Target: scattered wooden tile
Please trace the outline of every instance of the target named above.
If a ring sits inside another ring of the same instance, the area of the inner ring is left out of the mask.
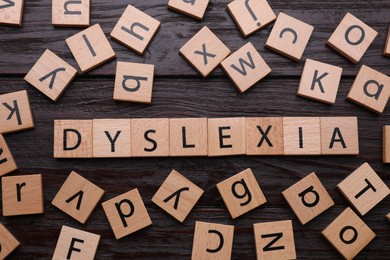
[[[284,117],[283,120],[284,144],[284,155],[317,155],[321,154],[321,146],[320,123],[320,117]]]
[[[4,138],[2,134],[0,134],[0,176],[6,175],[7,174],[13,171],[17,170],[17,168],[18,168],[10,150],[5,139]]]
[[[157,31],[160,26],[160,22],[145,13],[134,7],[129,4],[126,9],[111,33],[111,37],[134,51],[141,55],[143,54],[157,32]]]
[[[264,46],[287,57],[296,61],[300,60],[308,43],[312,33],[314,29],[314,27],[282,12],[280,12],[275,23],[271,32]]]
[[[80,0],[76,1],[66,0],[52,0],[52,25],[59,27],[67,27],[65,26],[74,27],[88,27],[90,24],[90,0]]]
[[[85,73],[101,65],[114,58],[115,54],[102,29],[98,23],[66,39],[67,44],[78,64],[82,73]]]
[[[195,226],[194,238],[193,242],[192,255],[191,260],[197,260],[209,259],[222,260],[231,259],[232,248],[233,244],[234,226],[196,221]]]
[[[93,119],[93,158],[131,157],[131,153],[130,136],[131,132],[130,123],[130,119]]]
[[[390,163],[390,125],[388,125],[383,127],[383,163]]]
[[[58,99],[77,75],[77,70],[63,60],[51,51],[47,49],[24,78],[28,82],[44,94],[54,101],[57,101]]]
[[[390,190],[384,182],[370,166],[368,163],[364,163],[340,183],[336,186],[345,197],[353,206],[358,212],[362,217],[373,208],[381,201],[385,198],[390,194]]]
[[[169,0],[168,4],[168,8],[200,20],[202,20],[207,7],[209,2],[209,0]]]
[[[183,222],[202,195],[204,191],[182,175],[173,169],[172,171],[161,186],[154,196],[153,195],[152,201],[157,205],[179,221]]]
[[[367,66],[363,65],[360,69],[356,77],[348,94],[347,99],[352,101],[377,113],[383,113],[387,103],[390,96],[390,77],[371,68]]]
[[[390,211],[386,216],[387,220],[390,221]]]
[[[93,126],[93,120],[54,120],[54,158],[92,158],[93,152],[93,134],[92,130]]]
[[[53,260],[70,259],[94,259],[100,239],[100,235],[95,234],[88,232],[76,229],[66,226],[62,226],[61,232],[53,255]]]
[[[385,45],[384,51],[384,55],[390,57],[390,25],[388,31],[388,32]]]
[[[321,232],[322,234],[345,259],[353,259],[363,248],[369,244],[371,240],[375,238],[375,233],[366,225],[352,209],[347,208]]]
[[[34,122],[33,118],[30,104],[27,91],[23,90],[6,94],[0,95],[0,133],[7,133],[29,129],[34,128]]]
[[[313,172],[292,186],[285,190],[282,194],[292,209],[302,225],[304,225],[328,209],[334,205],[333,201],[329,194],[315,173]]]
[[[0,259],[6,259],[6,257],[12,253],[20,244],[20,242],[8,231],[4,225],[0,223]]]
[[[284,221],[280,221],[261,223],[253,224],[254,233],[257,259],[259,260],[264,259],[296,259],[296,255],[294,237],[292,222],[291,220],[286,220]]]
[[[229,3],[227,8],[230,14],[243,35],[246,37],[264,27],[268,25],[276,19],[275,13],[274,12],[266,0],[248,1],[250,0],[236,0]]]
[[[36,174],[34,175],[12,176],[6,177],[2,177],[2,194],[3,216],[31,215],[32,214],[42,214],[44,211],[43,193],[42,186],[42,174]]]
[[[150,104],[152,101],[152,94],[154,74],[154,65],[148,64],[137,63],[123,62],[118,62],[116,72],[114,94],[113,99],[119,101],[124,101],[142,103]]]
[[[208,118],[208,152],[209,156],[219,156],[236,155],[240,155],[245,154],[245,119],[241,117],[242,118]]]
[[[235,52],[224,60],[222,61],[221,65],[230,78],[241,93],[245,92],[247,90],[271,72],[271,68],[267,64],[252,44],[249,41],[248,43]]]
[[[104,194],[104,190],[103,190],[94,184],[78,174],[76,172],[72,171],[62,186],[53,200],[51,205],[53,205],[78,221],[84,225],[95,208],[97,204],[101,199]]]
[[[192,37],[179,51],[180,54],[200,73],[203,77],[207,77],[231,52],[229,48],[205,25],[201,30]]]
[[[245,117],[246,127],[245,131],[246,135],[246,155],[283,155],[284,151],[283,140],[283,117],[260,117],[248,118],[250,117],[246,118]]]
[[[118,196],[112,199],[102,203],[103,209],[108,219],[115,236],[117,240],[118,239],[131,234],[152,224],[152,222],[140,195],[137,188]]]
[[[1,1],[3,2],[0,6],[0,24],[3,24],[16,26],[20,26],[22,25],[22,21],[24,4],[24,0],[9,0],[5,1]]]
[[[216,185],[219,192],[233,220],[234,219],[260,206],[267,202],[267,201],[252,171],[249,168],[221,182]]]
[[[307,59],[305,63],[299,86],[297,94],[299,96],[314,100],[328,104],[333,104],[335,103],[340,81],[342,73],[342,68],[340,67],[324,63],[309,59]]]
[[[169,119],[170,133],[170,156],[208,156],[208,118],[172,118]]]
[[[347,13],[336,29],[328,40],[327,44],[342,55],[355,64],[359,62],[364,54],[367,50],[377,35],[378,33],[373,29],[350,13]]]

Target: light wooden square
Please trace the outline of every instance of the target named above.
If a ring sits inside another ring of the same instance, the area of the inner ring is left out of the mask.
[[[21,90],[23,91],[19,91],[6,94],[0,95],[0,133],[7,133],[25,130],[29,129],[34,128],[34,122],[33,118],[30,104],[28,94],[26,90]]]
[[[157,32],[160,26],[160,22],[138,9],[130,5],[128,5],[126,9],[117,23],[111,33],[111,37],[134,51],[139,54],[142,55],[151,42],[153,38]]]
[[[217,184],[216,186],[231,216],[233,220],[234,219],[260,206],[267,202],[267,201],[252,171],[249,168]]]
[[[122,101],[151,104],[152,100],[152,94],[154,74],[154,65],[148,64],[135,63],[125,62],[118,62],[116,72],[114,94],[113,99],[118,101]]]
[[[355,64],[359,62],[369,47],[376,37],[378,33],[373,29],[350,13],[347,13],[342,20],[328,40],[327,44],[346,58]]]
[[[281,193],[283,196],[285,198],[289,205],[292,209],[302,225],[304,225],[328,209],[334,205],[334,202],[325,188],[315,173],[313,172]]]
[[[52,26],[63,27],[69,26],[70,27],[88,27],[90,24],[90,0],[80,0],[76,1],[66,0],[52,0]]]
[[[95,234],[66,226],[62,226],[61,232],[52,258],[53,260],[57,260],[68,259],[77,260],[94,259],[100,239],[100,235]]]
[[[284,155],[321,155],[321,145],[320,122],[320,117],[284,117],[283,120],[284,144]]]
[[[6,257],[10,255],[20,244],[20,242],[8,231],[4,225],[0,223],[0,243],[1,247],[0,254],[0,259],[6,259]]]
[[[170,156],[208,156],[208,118],[172,118],[169,120],[170,130]]]
[[[322,234],[345,259],[352,259],[366,246],[373,240],[376,235],[359,217],[352,209],[347,208],[321,232]]]
[[[2,134],[0,134],[0,176],[6,175],[7,174],[18,169],[18,168],[11,152],[7,144],[7,143]]]
[[[47,49],[24,78],[28,82],[52,100],[57,101],[58,99],[77,75],[77,70],[70,65],[51,51]]]
[[[201,30],[194,35],[179,51],[180,54],[200,73],[203,77],[207,77],[231,52],[229,48],[205,25]]]
[[[367,66],[363,65],[360,69],[356,77],[348,94],[347,99],[352,101],[377,113],[382,113],[386,107],[388,100],[390,96],[390,77],[371,68]]]
[[[2,196],[3,216],[10,216],[25,215],[40,214],[44,213],[44,206],[42,184],[42,176],[40,173],[35,175],[13,176],[6,177],[2,177]]]
[[[342,68],[328,64],[309,59],[307,59],[305,63],[298,89],[297,95],[303,97],[321,102],[328,104],[334,104],[336,100],[338,90],[340,81],[342,74]]]
[[[232,248],[233,246],[234,226],[221,224],[196,221],[195,228],[191,260],[224,260],[231,259]]]
[[[104,194],[104,190],[103,190],[94,184],[78,174],[76,172],[72,171],[62,186],[53,200],[51,205],[53,205],[78,221],[83,224],[85,224],[94,209]]]
[[[265,47],[271,49],[280,54],[296,61],[300,60],[308,43],[312,33],[314,29],[314,27],[306,23],[288,15],[282,12],[280,12],[271,32],[266,42]]]
[[[183,222],[202,195],[204,191],[182,175],[173,169],[172,171],[161,186],[154,196],[153,195],[152,201],[157,205],[179,221]]]
[[[245,131],[246,135],[246,155],[284,155],[283,136],[283,118],[279,117],[252,117],[254,118],[247,117],[246,119],[245,117],[246,127]]]
[[[346,178],[336,186],[344,196],[352,205],[358,212],[362,217],[367,213],[390,194],[390,189],[370,166],[368,163],[364,163]]]
[[[238,27],[243,35],[246,37],[264,27],[268,25],[276,19],[276,15],[266,0],[249,1],[247,0],[236,0],[229,3],[227,9]]]
[[[388,32],[385,45],[384,52],[383,54],[386,56],[390,57],[390,25],[388,31]]]
[[[290,220],[281,221],[269,222],[253,224],[254,233],[256,249],[257,260],[269,260],[276,259],[274,260],[287,259],[296,259],[296,255],[294,237],[292,221]]]
[[[20,26],[22,25],[22,21],[24,4],[24,0],[13,0],[11,1],[7,1],[9,2],[2,1],[0,12],[0,24],[3,24],[16,26]]]
[[[77,62],[79,66],[82,73],[85,73],[101,65],[114,58],[115,54],[102,29],[98,23],[70,37],[65,40],[69,48]]]
[[[117,240],[118,239],[131,234],[152,224],[152,222],[140,195],[137,188],[132,190],[103,203],[102,204],[105,213],[108,219],[115,236]]]
[[[321,150],[322,154],[327,155],[358,155],[359,153],[358,123],[357,117],[320,117],[321,129]]]
[[[241,93],[245,92],[247,90],[271,72],[271,69],[258,52],[252,44],[249,42],[224,60],[222,61],[221,65],[230,78]]]
[[[93,152],[93,124],[92,120],[54,120],[54,158],[92,158]]]
[[[390,211],[386,216],[387,220],[390,221]]]
[[[131,152],[130,135],[131,137],[130,119],[93,119],[93,157],[96,158],[124,157],[131,157]]]
[[[390,163],[390,125],[386,125],[388,126],[383,126],[383,163]]]
[[[169,0],[168,4],[168,8],[200,20],[202,20],[203,17],[208,5],[209,1],[210,0],[189,0],[191,1],[185,0]]]

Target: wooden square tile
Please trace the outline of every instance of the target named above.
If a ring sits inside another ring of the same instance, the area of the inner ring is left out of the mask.
[[[0,246],[1,244],[0,251],[0,259],[6,259],[6,257],[12,253],[20,244],[20,242],[7,230],[5,226],[0,223]]]
[[[260,206],[267,202],[267,201],[252,171],[249,168],[217,184],[216,186],[231,216],[233,220],[234,219]]]
[[[387,103],[390,96],[390,77],[371,68],[367,66],[363,65],[360,69],[356,77],[348,94],[347,99],[352,101],[377,113],[383,113]]]
[[[118,239],[131,234],[152,224],[152,222],[140,195],[137,188],[114,198],[103,203],[102,204],[104,211],[108,219],[115,236],[117,240]]]
[[[54,101],[57,101],[58,99],[77,75],[77,70],[70,65],[51,51],[47,49],[24,78],[28,82],[44,94]]]
[[[359,217],[352,209],[346,208],[342,213],[325,228],[322,232],[322,234],[345,259],[352,259],[366,246],[373,240],[376,235]]]
[[[280,12],[271,32],[266,42],[265,47],[271,49],[280,54],[296,61],[300,60],[308,43],[312,33],[314,29],[314,27],[306,23],[288,15],[282,12]]]
[[[209,2],[209,0],[169,0],[168,4],[168,8],[200,20],[202,20],[203,17]]]
[[[11,152],[7,144],[7,143],[2,134],[0,134],[0,176],[6,175],[7,174],[18,169],[18,168]]]
[[[2,196],[3,216],[12,216],[23,215],[40,214],[44,213],[43,189],[42,188],[42,174],[36,174],[34,175],[12,176],[6,177],[2,177]]]
[[[154,74],[154,65],[148,64],[135,63],[125,62],[118,62],[116,72],[114,94],[113,99],[118,101],[122,101],[151,104],[152,100],[152,94]]]
[[[203,77],[207,77],[231,52],[229,48],[205,25],[201,30],[192,37],[179,51],[180,54],[200,73]]]
[[[261,223],[253,224],[254,233],[256,249],[257,260],[265,259],[269,260],[273,259],[277,260],[284,259],[296,259],[296,255],[294,237],[292,221],[290,220],[286,220],[284,221],[280,221]]]
[[[307,59],[305,63],[298,90],[297,95],[303,97],[321,102],[328,104],[333,104],[335,103],[341,77],[342,73],[342,68],[328,64],[309,59]]]
[[[390,25],[388,31],[388,32],[385,45],[384,52],[383,54],[386,56],[390,57]]]
[[[390,125],[386,125],[388,126],[383,126],[383,163],[390,163]]]
[[[72,171],[62,186],[53,200],[51,205],[53,205],[78,221],[83,224],[85,224],[94,209],[104,194],[104,190],[103,190],[94,184],[78,174],[76,172]]]
[[[77,62],[79,66],[82,73],[85,73],[101,65],[114,58],[115,58],[115,54],[102,29],[98,23],[70,37],[65,40],[69,48]]]
[[[347,13],[344,17],[331,36],[328,40],[327,44],[342,55],[355,64],[359,62],[362,57],[376,37],[378,33],[373,29],[350,13]]]
[[[52,0],[52,25],[59,27],[67,27],[65,26],[74,27],[88,27],[90,24],[90,0],[80,0],[76,1],[64,0]]]
[[[202,195],[204,191],[182,175],[173,169],[172,171],[161,186],[154,196],[153,195],[152,201],[157,205],[179,221],[183,222]]]
[[[346,178],[336,186],[344,196],[352,205],[358,212],[362,217],[367,213],[390,194],[390,189],[370,166],[368,163],[364,163]]]
[[[24,4],[24,0],[10,0],[6,1],[1,1],[3,2],[0,6],[0,24],[3,24],[16,26],[20,26],[22,25],[22,21]]]
[[[143,54],[157,32],[160,26],[160,22],[140,10],[136,8],[129,4],[126,9],[111,33],[111,37],[134,51],[141,55]]]
[[[245,92],[247,90],[271,72],[271,68],[267,64],[253,45],[249,42],[224,60],[222,61],[221,65],[230,78],[241,93]]]
[[[231,259],[232,248],[233,246],[234,226],[221,224],[196,221],[195,226],[194,238],[193,242],[192,255],[191,260],[222,260]]]
[[[390,211],[386,216],[387,220],[389,220],[390,222]]]

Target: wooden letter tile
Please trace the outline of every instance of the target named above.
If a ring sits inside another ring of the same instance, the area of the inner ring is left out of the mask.
[[[383,127],[383,163],[390,163],[390,125],[388,125]]]
[[[204,191],[197,186],[189,180],[173,169],[172,171],[156,193],[152,198],[152,202],[153,202],[179,221],[182,223],[200,198]]]
[[[271,72],[271,69],[263,59],[259,53],[251,43],[249,42],[231,55],[223,61],[222,61],[221,65],[230,78],[241,93],[245,92],[247,90]]]
[[[334,205],[334,203],[332,199],[319,179],[315,173],[313,172],[292,186],[285,190],[282,194],[298,218],[301,224],[304,225]]]
[[[327,44],[342,55],[355,64],[358,63],[373,41],[378,33],[373,29],[350,13],[347,13],[341,22],[328,40]]]
[[[202,20],[203,17],[209,2],[209,0],[169,0],[168,4],[168,8],[200,20]]]
[[[366,246],[375,238],[375,234],[359,217],[352,209],[346,208],[342,213],[325,228],[322,232],[322,234],[345,259],[352,259]]]
[[[67,179],[62,186],[55,197],[52,202],[53,205],[78,221],[83,224],[85,224],[97,204],[101,199],[105,191],[103,190],[91,182],[81,176],[75,172],[71,172]]]
[[[390,57],[390,25],[389,27],[387,36],[386,41],[384,52],[384,55]]]
[[[258,0],[254,1],[244,0],[236,0],[228,4],[228,10],[244,37],[246,37],[260,29],[266,26],[275,20],[276,18],[275,14],[269,4],[266,0]]]
[[[0,24],[3,24],[17,26],[21,26],[22,24],[22,20],[24,4],[24,0],[9,0],[7,1],[3,1],[0,5]]]
[[[42,186],[42,175],[38,174],[34,175],[14,176],[6,177],[2,177],[2,195],[3,215],[6,216],[27,215],[36,214],[42,214],[44,211],[43,193]]]
[[[196,221],[195,228],[191,260],[226,260],[231,259],[232,248],[233,246],[234,226]]]
[[[77,70],[63,60],[51,51],[50,50],[46,50],[33,67],[27,74],[24,79],[44,94],[54,101],[57,101],[58,99],[66,89],[71,82],[77,75]]]
[[[62,226],[61,232],[52,258],[53,260],[72,259],[94,259],[100,239],[100,235],[98,235],[88,232],[80,230],[65,226]]]
[[[368,163],[364,163],[339,184],[337,186],[340,191],[353,206],[358,212],[362,217],[373,208],[381,201],[389,195],[390,189],[370,166]]]
[[[221,182],[216,185],[219,192],[232,218],[232,220],[250,211],[263,204],[267,201],[251,169],[247,169]]]
[[[2,134],[0,134],[0,176],[2,176],[11,172],[18,169],[16,168],[18,168],[10,150]]]
[[[271,32],[266,42],[265,48],[266,47],[275,51],[291,59],[298,61],[300,60],[308,43],[312,33],[314,29],[314,27],[301,21],[297,19],[280,12]]]
[[[108,219],[115,236],[117,240],[118,239],[131,234],[152,224],[152,222],[140,195],[137,188],[132,190],[103,203],[102,204],[105,213]]]
[[[66,42],[69,48],[76,60],[79,66],[82,73],[85,73],[93,69],[114,58],[115,54],[102,29],[98,23],[66,39]]]
[[[150,104],[152,101],[152,95],[154,72],[154,65],[148,64],[135,63],[125,62],[117,62],[117,68],[115,82],[114,94],[113,99],[119,101],[124,101],[142,103]]]
[[[387,103],[390,96],[390,77],[375,70],[367,66],[363,65],[360,69],[356,77],[348,94],[347,99],[352,101],[377,113],[383,113]]]
[[[88,27],[90,24],[90,0],[80,0],[76,1],[68,0],[52,0],[52,22],[53,26],[63,27],[67,26],[72,27]]]
[[[231,52],[229,48],[207,27],[205,25],[201,30],[190,39],[179,51],[182,56],[204,77],[206,77],[228,56]]]
[[[284,221],[280,221],[261,223],[253,224],[254,233],[256,250],[257,260],[273,259],[277,260],[284,259],[296,259],[296,255],[294,237],[292,222],[291,220],[286,220]]]
[[[157,32],[157,31],[160,26],[160,22],[145,13],[134,7],[129,4],[121,17],[111,33],[111,37],[141,55],[143,54]]]
[[[0,223],[0,259],[4,259],[16,249],[20,244],[18,240],[7,230],[5,226]]]

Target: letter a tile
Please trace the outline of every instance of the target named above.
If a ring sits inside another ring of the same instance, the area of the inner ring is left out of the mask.
[[[6,259],[6,257],[12,253],[20,244],[20,242],[7,230],[5,226],[0,223],[0,259]]]
[[[52,22],[53,26],[63,27],[67,26],[72,27],[88,27],[90,24],[90,0],[76,0],[78,1],[70,0],[52,0]]]
[[[22,20],[24,4],[24,0],[12,0],[4,1],[4,0],[0,2],[0,24],[3,24],[15,26],[21,26],[22,24]]]

